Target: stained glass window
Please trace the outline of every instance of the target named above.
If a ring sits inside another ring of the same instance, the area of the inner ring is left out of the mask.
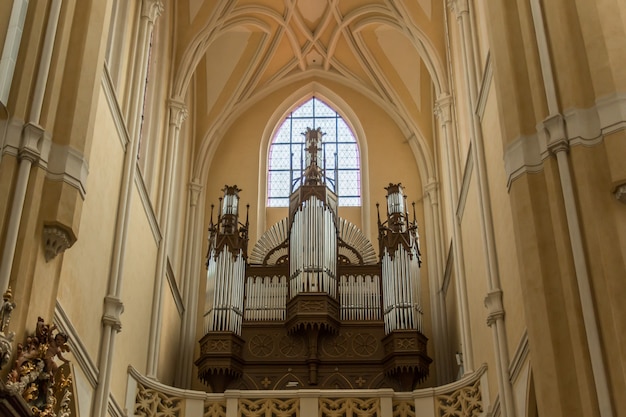
[[[289,114],[277,131],[269,150],[268,173],[268,207],[287,207],[289,203],[289,195],[300,186],[304,167],[304,133],[307,127],[314,129],[320,128],[323,134],[322,151],[327,186],[338,195],[339,206],[360,206],[360,162],[358,146],[353,133],[341,116],[323,101],[313,97]]]

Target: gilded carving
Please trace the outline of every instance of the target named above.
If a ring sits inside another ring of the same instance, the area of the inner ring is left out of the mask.
[[[9,362],[13,349],[13,342],[15,335],[14,331],[8,331],[8,327],[12,312],[16,305],[12,297],[11,287],[9,287],[3,296],[3,301],[0,307],[0,370]]]
[[[478,417],[483,411],[480,384],[479,379],[471,386],[463,387],[447,395],[440,395],[436,397],[437,416],[441,417]]]
[[[34,335],[27,336],[25,344],[17,344],[17,357],[13,368],[7,377],[6,388],[11,393],[22,396],[36,417],[69,417],[71,413],[70,405],[72,389],[72,380],[67,360],[62,354],[69,351],[67,335],[56,330],[56,326],[47,324],[39,316]],[[56,362],[57,358],[64,363],[60,367]]]

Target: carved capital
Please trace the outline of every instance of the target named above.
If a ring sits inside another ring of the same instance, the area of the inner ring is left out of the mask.
[[[434,113],[437,118],[442,126],[448,125],[452,121],[451,110],[452,102],[452,98],[449,94],[445,94],[438,97],[435,103],[434,109]]]
[[[19,158],[27,160],[35,164],[40,159],[43,145],[44,147],[45,130],[40,126],[28,122],[24,127],[22,133],[22,140],[18,154]]]
[[[104,300],[104,312],[102,320],[105,326],[112,327],[115,331],[120,332],[122,327],[120,317],[124,310],[124,306],[122,302],[119,298],[112,296],[107,296]]]
[[[463,14],[468,14],[469,12],[469,5],[468,0],[447,0],[447,4],[451,11],[453,11],[456,15],[457,19],[461,18]]]
[[[170,111],[170,124],[175,126],[179,128],[182,124],[188,117],[188,111],[187,107],[185,103],[179,100],[174,99],[170,99],[168,103]]]
[[[626,204],[626,184],[621,184],[623,185],[619,185],[615,190],[614,193],[615,198],[622,203]]]
[[[435,180],[431,178],[427,183],[424,188],[424,192],[427,194],[431,204],[437,204],[437,194],[439,190],[439,183]]]
[[[46,263],[55,258],[58,254],[62,253],[74,244],[77,239],[71,229],[59,223],[49,223],[44,225],[42,236],[43,240]]]
[[[143,0],[141,8],[141,16],[147,19],[151,22],[154,22],[162,14],[164,10],[164,6],[162,0]]]
[[[202,186],[197,180],[193,180],[193,181],[189,183],[190,199],[190,206],[196,206],[198,201],[199,195],[202,190]]]
[[[488,312],[487,321],[487,325],[491,326],[498,320],[502,320],[504,317],[504,310],[502,300],[502,290],[495,290],[488,293],[484,301],[485,306]]]
[[[542,123],[543,130],[546,136],[547,146],[550,152],[554,154],[565,151],[566,153],[569,149],[569,143],[566,131],[565,120],[561,114],[556,114],[545,119]]]

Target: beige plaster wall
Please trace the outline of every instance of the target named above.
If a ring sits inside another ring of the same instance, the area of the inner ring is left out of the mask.
[[[163,291],[163,318],[161,328],[162,329],[160,341],[160,352],[158,366],[158,373],[157,377],[159,381],[165,384],[173,386],[178,363],[177,359],[180,351],[181,323],[181,317],[182,311],[179,311],[174,300],[171,288],[167,280],[165,280]]]
[[[115,360],[112,367],[111,392],[117,400],[125,398],[125,391],[127,376],[127,369],[130,364],[145,375],[146,369],[149,334],[152,317],[152,306],[157,248],[154,237],[138,192],[135,188],[131,200],[129,226],[125,251],[125,262],[122,280],[121,298],[124,305],[124,311],[121,316],[122,330],[117,336],[115,347]]]
[[[482,237],[476,167],[474,167],[470,181],[461,221],[462,242],[464,250],[465,270],[470,329],[471,335],[474,367],[476,368],[483,363],[493,363],[493,341],[491,330],[486,326],[487,311],[484,306],[483,301],[488,292],[486,262]],[[495,367],[490,366],[487,371],[491,387],[497,387]],[[493,392],[498,391],[493,388]]]
[[[123,149],[104,94],[100,94],[97,109],[90,166],[86,187],[87,191],[81,218],[81,234],[74,246],[63,255],[58,299],[79,334],[91,358],[97,361],[100,333],[100,327],[93,324],[101,322],[103,299],[107,291],[118,201],[119,197],[123,156]],[[84,308],[87,306],[97,306],[97,308]]]
[[[498,103],[494,88],[490,88],[482,121],[483,136],[485,143],[485,155],[487,166],[487,174],[493,219],[493,225],[501,290],[503,291],[503,299],[505,314],[505,321],[508,340],[509,354],[511,358],[526,327],[521,292],[519,265],[513,227],[511,202],[509,197],[506,183],[507,179],[504,167],[502,142],[499,137],[501,131],[498,116]]]

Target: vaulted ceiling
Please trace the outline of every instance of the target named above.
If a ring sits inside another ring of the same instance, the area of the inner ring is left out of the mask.
[[[277,89],[303,79],[311,78],[336,82],[358,91],[368,97],[391,115],[408,136],[413,135],[432,119],[432,103],[436,96],[447,91],[448,85],[445,65],[444,2],[432,0],[176,0],[176,25],[177,34],[174,96],[184,98],[192,87],[195,93],[195,113],[202,118],[198,134],[210,138],[209,130],[216,132],[222,130],[239,113]]]

